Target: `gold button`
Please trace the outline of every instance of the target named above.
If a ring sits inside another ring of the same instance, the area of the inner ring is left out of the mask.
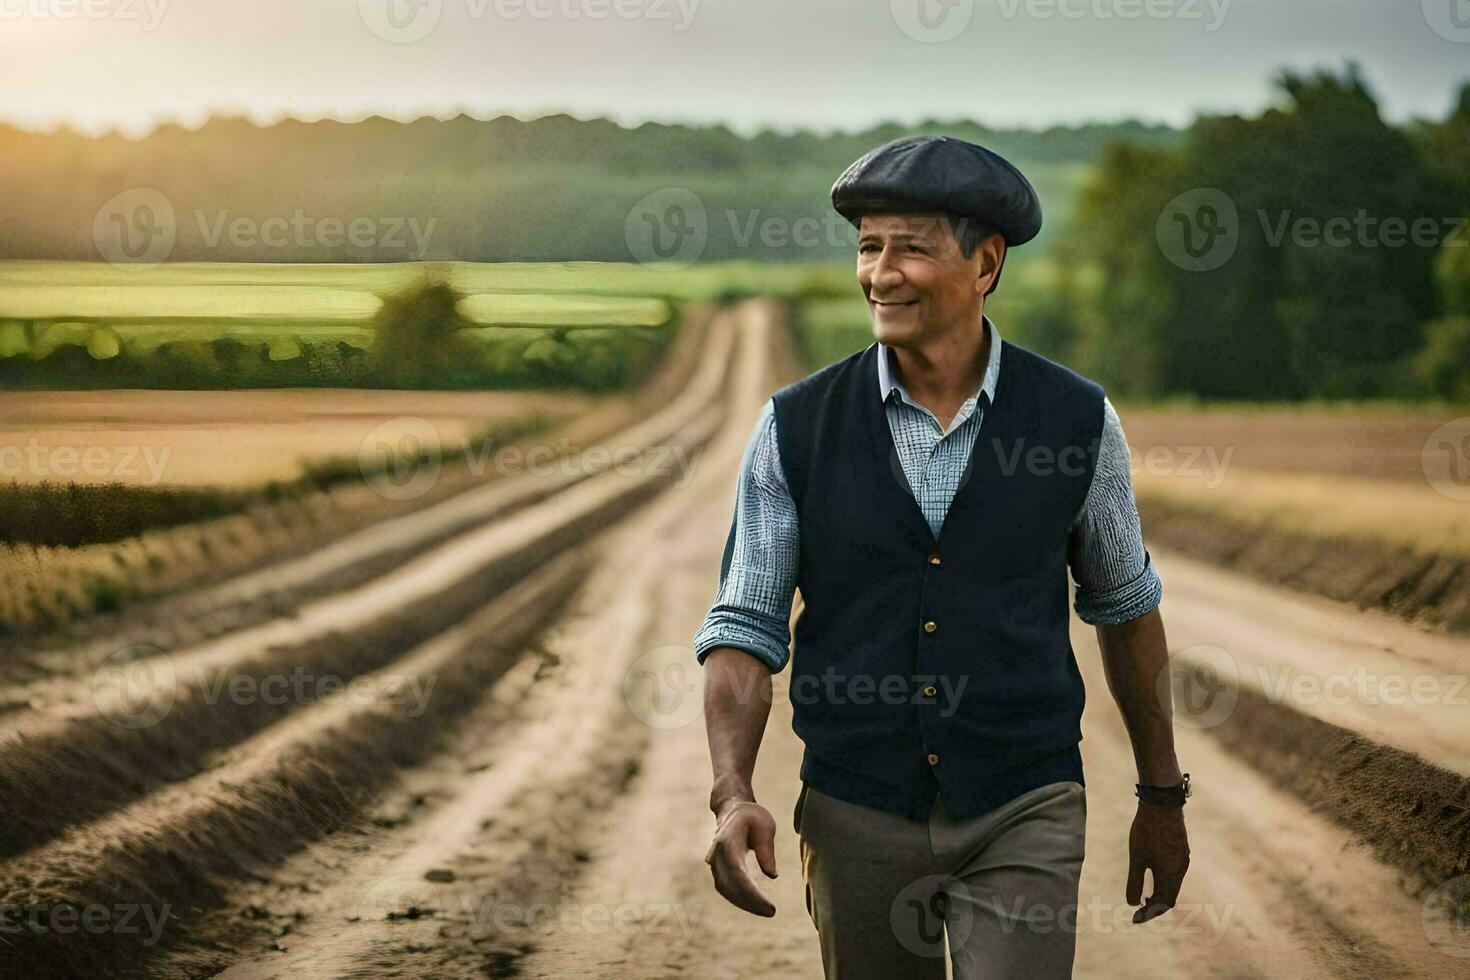
[[[923,627],[924,631],[928,633],[932,633],[936,631],[938,627],[937,622],[932,620],[924,622]]]
[[[923,694],[927,697],[935,697],[937,694],[937,689],[933,686],[924,687]]]
[[[931,753],[927,756],[928,762],[932,765],[937,764],[939,758],[937,754]]]
[[[941,565],[941,557],[937,552],[929,554],[928,559],[929,563],[933,565]]]

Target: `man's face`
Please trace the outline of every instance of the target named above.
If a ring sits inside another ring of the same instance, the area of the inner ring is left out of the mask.
[[[976,319],[1004,247],[1001,236],[991,235],[967,258],[961,253],[956,236],[962,229],[952,219],[934,214],[866,214],[860,219],[857,265],[857,277],[867,299],[877,340],[890,345],[909,345],[952,328],[953,324]]]

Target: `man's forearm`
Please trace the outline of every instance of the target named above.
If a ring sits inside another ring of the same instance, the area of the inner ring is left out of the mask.
[[[1168,651],[1160,610],[1156,607],[1150,612],[1121,624],[1096,626],[1109,687],[1122,715],[1131,740],[1140,782],[1153,785],[1175,785],[1182,779],[1174,747],[1171,684],[1159,681],[1168,667]]]
[[[755,800],[752,786],[754,766],[769,714],[772,697],[772,682],[769,668],[749,652],[733,647],[717,647],[705,657],[705,681],[704,711],[713,772],[710,808],[717,816],[730,802]]]

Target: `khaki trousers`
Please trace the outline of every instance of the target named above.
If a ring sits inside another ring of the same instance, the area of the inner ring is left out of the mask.
[[[804,783],[793,814],[800,845],[808,911],[818,931],[826,980],[944,980],[946,947],[955,980],[990,978],[1049,980],[1071,977],[1075,946],[1079,882],[1084,853],[1086,807],[1084,786],[1067,780],[1039,787],[985,814],[958,822],[947,815],[940,798],[924,823],[839,800]]]

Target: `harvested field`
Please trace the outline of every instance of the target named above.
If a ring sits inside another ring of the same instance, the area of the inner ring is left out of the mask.
[[[563,976],[809,977],[821,973],[791,826],[800,754],[782,674],[756,778],[756,793],[777,818],[779,879],[759,879],[778,907],[774,919],[752,919],[715,895],[702,857],[712,830],[698,668],[687,645],[713,594],[740,459],[761,401],[799,372],[775,303],[756,300],[720,311],[698,332],[690,370],[616,429],[587,444],[572,472],[471,485],[255,572],[145,606],[115,634],[48,649],[30,673],[10,675],[0,722],[0,794],[13,814],[0,838],[6,920],[0,975],[273,978]],[[1454,675],[1467,650],[1456,637],[1425,637],[1390,619],[1281,591],[1158,549],[1170,646],[1181,669],[1213,664],[1207,698],[1185,697],[1179,716],[1179,752],[1197,787],[1189,811],[1193,863],[1178,907],[1167,917],[1136,928],[1123,898],[1134,764],[1122,722],[1108,697],[1092,632],[1076,622],[1072,640],[1091,695],[1084,722],[1089,812],[1076,975],[1088,977],[1460,977],[1470,947],[1444,907],[1462,822],[1453,813],[1465,738],[1448,695],[1426,713],[1367,698],[1346,706],[1258,692],[1259,669],[1328,677],[1360,666],[1376,675]],[[1420,818],[1393,855],[1391,795],[1416,789]],[[97,929],[65,929],[65,909],[91,909]],[[642,447],[620,469],[591,447]],[[210,620],[206,636],[175,623]]]
[[[453,453],[483,431],[499,423],[540,413],[565,418],[584,413],[606,398],[571,392],[445,391],[439,392],[345,389],[273,389],[220,392],[127,389],[91,391],[26,391],[6,393],[0,413],[0,446],[16,448],[0,464],[0,479],[34,484],[44,480],[95,483],[239,487],[300,477],[306,465],[344,458],[354,460],[370,435],[387,440],[419,426],[403,420],[424,420],[437,434],[444,452]],[[88,453],[101,460],[101,465],[88,465]]]

